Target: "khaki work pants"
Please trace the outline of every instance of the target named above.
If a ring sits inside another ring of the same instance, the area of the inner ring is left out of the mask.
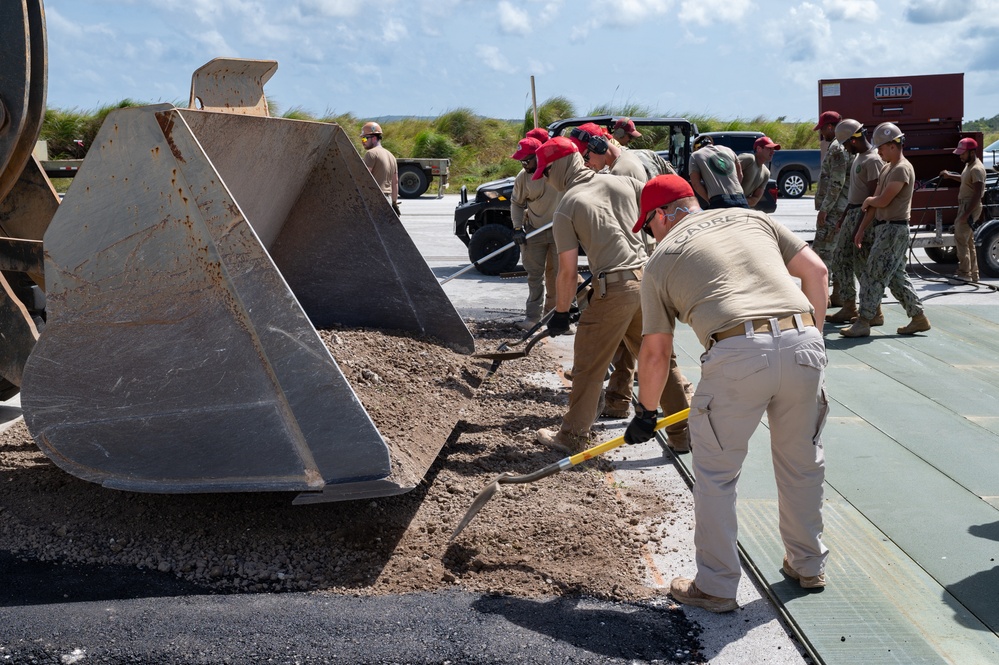
[[[976,202],[970,199],[959,199],[957,215],[958,219],[965,217],[964,221],[956,221],[954,228],[958,262],[957,276],[974,281],[979,281],[979,272],[976,248],[975,248],[971,223],[975,219],[974,215],[981,212],[980,202]]]
[[[554,307],[557,272],[558,270],[558,257],[552,230],[549,229],[530,238],[520,247],[523,266],[526,272],[529,291],[525,309],[525,319],[532,322],[538,322],[543,315]]]
[[[766,412],[768,417],[773,465],[778,495],[779,531],[790,565],[803,576],[814,576],[823,572],[828,552],[822,541],[823,523],[821,512],[824,474],[824,454],[820,436],[829,410],[823,383],[827,352],[819,329],[809,326],[782,331],[750,334],[720,340],[702,355],[702,375],[691,404],[690,425],[694,487],[696,587],[705,593],[724,598],[735,598],[741,573],[737,544],[737,484],[748,449],[748,442]]]
[[[573,375],[568,411],[563,418],[561,429],[574,436],[589,436],[590,430],[598,415],[597,411],[607,369],[622,342],[636,359],[642,343],[642,321],[640,301],[640,280],[628,280],[608,284],[604,298],[594,293],[582,313],[578,323],[574,342]],[[667,415],[687,408],[689,403],[684,388],[688,383],[676,365],[674,356],[669,377],[660,402]],[[631,394],[631,381],[622,382],[617,390]],[[685,429],[685,424],[680,424],[678,431]]]

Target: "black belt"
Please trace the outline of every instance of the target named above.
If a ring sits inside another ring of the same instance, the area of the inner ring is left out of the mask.
[[[875,227],[886,224],[895,225],[903,225],[907,226],[909,224],[909,220],[876,220],[873,225]]]
[[[848,204],[846,208],[846,211],[848,211],[862,207],[862,204]]]
[[[729,329],[715,333],[711,336],[717,341],[746,334],[746,330],[745,321]],[[772,332],[771,325],[771,319],[767,318],[755,319],[751,320],[753,331],[761,333],[768,332]],[[778,326],[781,331],[788,330],[796,327],[793,315],[777,319]],[[815,320],[811,313],[805,312],[800,314],[802,322],[804,326],[815,326]]]

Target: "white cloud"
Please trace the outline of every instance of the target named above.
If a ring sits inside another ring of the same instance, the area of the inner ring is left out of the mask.
[[[322,16],[331,17],[351,17],[357,15],[364,4],[361,0],[302,0],[297,3],[292,3],[300,6],[301,15],[318,14]]]
[[[498,47],[491,45],[480,45],[477,50],[477,56],[482,63],[489,68],[495,71],[505,73],[513,73],[516,71],[507,58],[503,54]]]
[[[783,43],[782,58],[793,63],[810,63],[815,61],[836,45],[832,40],[832,30],[829,22],[822,8],[807,2],[789,10],[786,17],[777,25],[777,32],[781,35]]]
[[[408,34],[407,28],[403,22],[395,19],[389,19],[383,26],[383,39],[389,43],[394,43],[403,40]]]
[[[825,0],[822,6],[827,16],[832,20],[838,20],[862,22],[871,22],[879,18],[881,12],[875,0]]]
[[[904,12],[905,18],[912,23],[921,24],[929,24],[949,22],[959,20],[968,15],[974,4],[973,0],[910,0]]]
[[[643,23],[655,16],[666,14],[673,6],[675,0],[593,0],[591,9],[588,13],[596,18],[589,22],[598,25],[606,25],[622,27],[635,26]],[[738,3],[744,0],[730,0]]]
[[[500,29],[505,33],[524,36],[530,33],[532,29],[532,24],[531,19],[527,12],[520,8],[515,7],[509,2],[505,0],[498,4]]]
[[[725,23],[737,23],[743,20],[755,6],[752,0],[683,0],[678,13],[680,21],[705,26],[720,22]]]

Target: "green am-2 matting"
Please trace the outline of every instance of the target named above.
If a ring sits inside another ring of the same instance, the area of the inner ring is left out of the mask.
[[[826,664],[920,663],[999,664],[999,381],[999,307],[929,305],[932,331],[914,336],[896,336],[895,329],[908,321],[899,306],[885,306],[886,323],[866,339],[844,339],[830,323],[825,329],[829,362],[826,382],[832,410],[822,438],[826,454],[825,541],[831,551],[827,569],[828,585],[823,591],[806,591],[780,572],[783,550],[777,530],[777,505],[766,422],[755,432],[739,485],[740,546],[811,649]],[[681,326],[676,337],[679,362],[687,377],[696,381],[701,347],[689,327]],[[680,462],[689,466],[689,456],[680,456]]]

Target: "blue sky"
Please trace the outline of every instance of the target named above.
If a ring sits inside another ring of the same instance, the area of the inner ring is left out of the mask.
[[[88,110],[124,99],[187,104],[192,71],[215,57],[275,59],[280,66],[264,90],[279,112],[296,106],[316,114],[351,113],[359,118],[395,115],[434,116],[463,107],[492,118],[520,118],[531,106],[530,76],[534,76],[539,103],[556,95],[570,99],[582,115],[601,105],[638,104],[662,115],[711,115],[725,119],[762,117],[810,121],[817,113],[817,80],[844,77],[882,77],[965,72],[965,120],[999,115],[999,0],[826,0],[819,2],[756,0],[173,0],[46,0],[49,58],[48,106]]]

